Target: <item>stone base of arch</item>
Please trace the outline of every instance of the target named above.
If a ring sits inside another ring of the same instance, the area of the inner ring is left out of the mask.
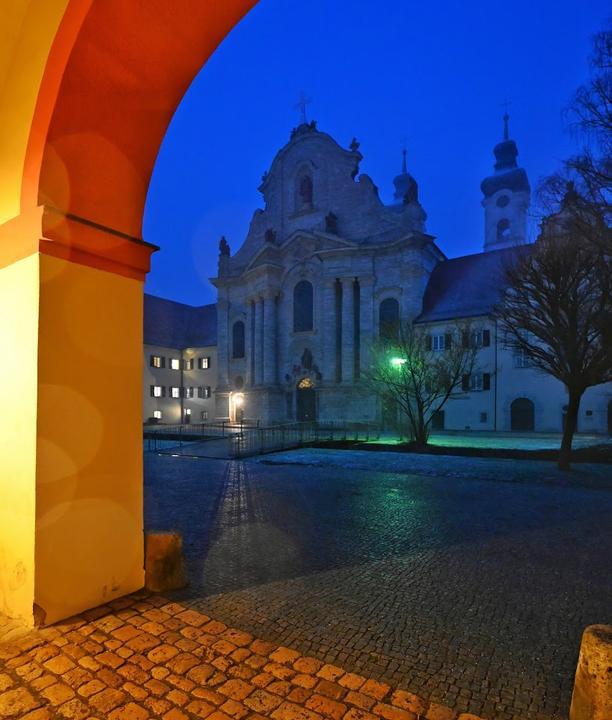
[[[97,253],[82,251],[81,223],[73,224],[69,238],[55,239],[34,221],[44,216],[39,208],[30,218],[20,218],[0,228],[4,256],[0,265],[0,348],[0,393],[3,400],[0,423],[0,611],[29,625],[51,623],[135,590],[143,586],[142,435],[142,327],[143,281],[152,248],[98,227],[83,226],[82,233],[98,235]]]

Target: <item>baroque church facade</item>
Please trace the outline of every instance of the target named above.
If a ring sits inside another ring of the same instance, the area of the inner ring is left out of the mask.
[[[345,149],[313,123],[303,123],[293,130],[289,141],[277,154],[259,186],[265,206],[255,211],[244,243],[233,255],[225,239],[221,239],[217,277],[216,332],[193,331],[192,336],[206,336],[209,362],[214,362],[207,398],[195,398],[194,386],[183,386],[169,412],[158,410],[161,399],[152,397],[157,369],[151,365],[166,347],[156,330],[162,322],[168,326],[166,345],[183,345],[167,351],[181,356],[181,366],[194,371],[199,350],[191,339],[170,340],[173,312],[180,322],[197,325],[196,315],[210,317],[211,309],[162,306],[169,301],[151,298],[145,306],[145,415],[172,422],[241,419],[269,424],[303,420],[383,421],[384,407],[364,382],[372,347],[385,324],[413,321],[427,326],[434,348],[443,353],[449,326],[459,320],[470,320],[479,349],[477,373],[465,379],[460,398],[449,401],[434,423],[436,429],[511,430],[561,430],[566,399],[564,388],[555,380],[536,371],[507,344],[491,314],[499,296],[504,260],[526,241],[530,188],[526,171],[517,165],[517,145],[509,137],[506,115],[503,140],[495,147],[495,171],[482,182],[485,239],[483,253],[448,260],[426,229],[426,214],[419,201],[417,182],[407,171],[405,151],[402,171],[394,180],[394,202],[384,205],[372,179],[358,170],[362,157],[356,139]],[[578,430],[604,433],[611,429],[612,387],[600,386],[585,393]],[[206,409],[199,408],[196,399],[207,399]],[[153,338],[157,355],[151,353]]]

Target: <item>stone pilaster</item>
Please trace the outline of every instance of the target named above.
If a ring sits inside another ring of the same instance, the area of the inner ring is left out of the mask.
[[[360,318],[360,365],[362,374],[368,370],[371,359],[371,350],[374,339],[375,326],[374,303],[373,291],[374,287],[374,282],[373,278],[367,277],[363,278],[359,277],[360,289],[360,303],[361,307]]]
[[[257,297],[254,303],[255,318],[254,329],[254,385],[261,385],[263,382],[263,329],[264,311],[263,298]]]
[[[218,373],[217,390],[226,390],[229,384],[228,380],[229,376],[228,366],[229,362],[229,322],[228,318],[229,302],[225,299],[219,299],[217,303],[217,317],[218,321],[217,342],[217,355]]]
[[[342,278],[342,384],[352,384],[354,379],[354,301],[353,278]]]
[[[253,358],[254,348],[253,338],[254,332],[254,308],[252,300],[248,298],[246,306],[245,337],[245,350],[246,372],[245,383],[247,387],[251,387],[254,383],[253,373],[254,365],[254,356]]]
[[[277,320],[276,292],[272,291],[265,294],[263,300],[263,384],[268,385],[277,384]]]
[[[336,379],[336,299],[335,295],[336,289],[336,279],[325,279],[323,290],[323,297],[322,328],[323,368],[322,370],[323,380],[326,384],[335,383]]]

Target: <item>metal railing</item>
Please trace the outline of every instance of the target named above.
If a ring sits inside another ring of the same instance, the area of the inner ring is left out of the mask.
[[[341,421],[315,421],[311,422],[300,422],[248,429],[233,435],[230,439],[230,457],[244,457],[287,449],[292,449],[310,444],[326,441],[366,441],[378,439],[380,435],[380,429],[378,424],[370,423],[360,423]]]
[[[243,431],[247,428],[257,428],[258,422],[232,423],[228,421],[217,423],[161,424],[145,425],[143,429],[144,447],[145,451],[156,451],[173,447],[182,447],[183,443],[199,442],[227,438]]]

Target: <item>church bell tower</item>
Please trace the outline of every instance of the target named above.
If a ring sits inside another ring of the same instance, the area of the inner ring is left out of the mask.
[[[495,146],[494,151],[495,158],[494,173],[483,180],[480,186],[484,196],[482,203],[485,214],[485,230],[484,251],[506,248],[527,242],[527,213],[530,203],[530,187],[526,172],[523,168],[518,167],[517,161],[518,151],[515,141],[509,138],[508,122],[509,118],[507,112],[504,116],[504,136],[502,141]]]

